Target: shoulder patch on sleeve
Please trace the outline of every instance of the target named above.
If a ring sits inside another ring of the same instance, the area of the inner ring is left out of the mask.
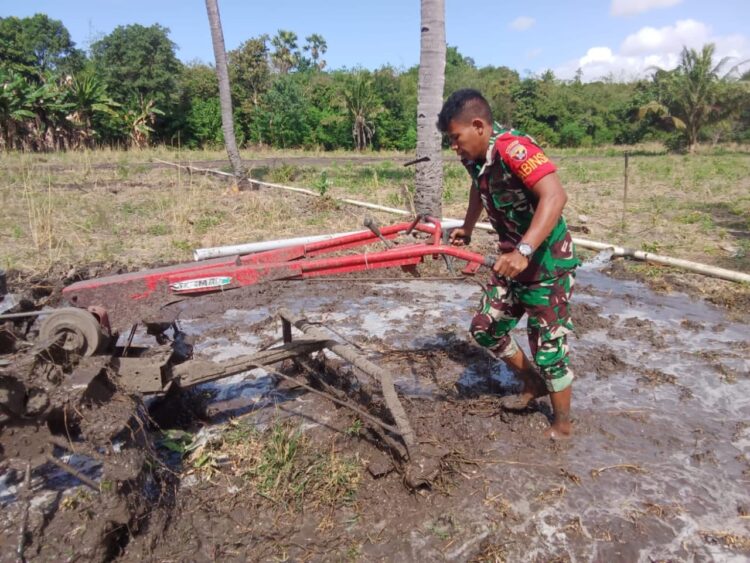
[[[516,161],[523,162],[527,157],[528,153],[526,149],[518,140],[515,140],[507,146],[505,150],[505,154],[510,158]]]
[[[556,168],[539,146],[534,143],[528,136],[522,135],[504,134],[496,140],[496,148],[501,157],[511,170],[527,187],[531,187],[542,177],[556,170]]]

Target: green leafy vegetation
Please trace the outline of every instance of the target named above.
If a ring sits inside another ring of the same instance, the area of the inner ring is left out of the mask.
[[[198,447],[192,445],[182,446],[182,442],[177,442],[177,448],[183,447],[183,452],[189,452],[193,467],[211,475],[218,472],[224,472],[240,477],[261,496],[286,504],[296,504],[304,502],[313,504],[334,505],[351,501],[360,481],[360,463],[355,457],[339,455],[333,448],[327,453],[318,446],[312,444],[299,425],[278,421],[263,431],[246,422],[232,421],[225,427],[220,439]]]
[[[63,23],[40,13],[30,18],[0,17],[0,148],[45,151],[74,148],[144,146],[155,143],[187,148],[214,147],[223,143],[217,81],[213,67],[203,63],[180,63],[168,29],[158,24],[120,26],[91,44],[89,55],[77,49]],[[672,149],[693,151],[699,143],[750,142],[750,90],[735,68],[726,60],[714,61],[713,44],[698,50],[684,48],[679,65],[673,70],[654,69],[652,78],[621,84],[608,79],[583,84],[580,79],[560,80],[550,71],[524,78],[508,67],[478,67],[451,45],[446,52],[446,94],[463,87],[476,87],[487,96],[497,120],[529,133],[546,146],[576,149],[657,141]],[[293,30],[279,30],[275,36],[250,37],[228,55],[235,115],[235,132],[239,145],[282,148],[414,151],[416,144],[417,67],[401,70],[386,65],[378,69],[326,69],[327,42],[315,32],[302,41]]]

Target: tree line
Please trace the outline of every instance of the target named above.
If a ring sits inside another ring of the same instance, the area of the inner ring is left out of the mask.
[[[49,151],[101,146],[141,147],[155,143],[192,148],[221,145],[223,141],[216,74],[212,64],[179,61],[168,29],[162,26],[123,25],[92,43],[87,53],[76,47],[63,23],[40,13],[30,18],[0,17],[0,145],[6,150]],[[699,142],[750,142],[750,73],[735,61],[717,60],[710,44],[699,50],[683,48],[680,64],[673,70],[654,69],[651,77],[625,83],[606,78],[592,82],[559,79],[550,71],[524,78],[508,67],[480,66],[450,45],[446,51],[445,94],[467,86],[481,90],[487,97],[498,121],[529,133],[546,146],[579,147],[661,141],[671,148],[692,150]],[[252,37],[228,53],[237,143],[282,148],[415,150],[416,143],[418,68],[398,69],[386,64],[378,69],[327,69],[325,57],[329,45],[319,33],[300,39],[294,31],[280,30],[273,36]]]

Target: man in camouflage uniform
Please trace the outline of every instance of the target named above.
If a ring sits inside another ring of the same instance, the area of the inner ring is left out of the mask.
[[[490,349],[507,363],[524,383],[520,395],[503,398],[503,408],[522,411],[534,399],[549,393],[555,420],[546,435],[555,438],[569,436],[571,432],[570,413],[573,374],[569,367],[567,336],[572,330],[569,301],[574,283],[575,268],[579,263],[562,212],[567,199],[554,166],[532,138],[512,129],[504,128],[493,122],[489,104],[478,91],[467,89],[454,92],[444,104],[438,119],[438,128],[449,137],[451,148],[457,152],[472,179],[469,202],[463,226],[452,231],[451,242],[456,245],[468,244],[483,208],[499,237],[499,254],[489,284],[471,324],[471,334],[479,344]],[[509,334],[524,314],[528,314],[528,335],[534,361],[533,365]]]

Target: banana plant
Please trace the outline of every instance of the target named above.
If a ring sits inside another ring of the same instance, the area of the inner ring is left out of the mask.
[[[35,117],[32,106],[35,94],[34,89],[24,78],[12,71],[7,71],[0,69],[0,125],[3,135],[4,149],[8,151],[16,147],[19,140],[19,130],[23,130],[25,123]]]
[[[157,116],[163,116],[164,112],[155,106],[155,100],[149,99],[147,100],[142,100],[138,108],[127,110],[123,115],[125,125],[129,138],[131,146],[142,148],[147,147],[154,130],[152,126],[155,122]]]
[[[40,85],[32,90],[28,98],[29,107],[34,114],[33,121],[29,124],[24,144],[36,150],[54,150],[67,141],[71,127],[67,117],[73,106],[66,98],[66,93],[64,88],[52,73],[47,72]]]
[[[79,124],[88,135],[92,135],[92,120],[95,114],[100,113],[114,116],[121,105],[110,98],[103,83],[92,72],[84,72],[66,80],[68,87],[68,98],[75,108],[70,117],[72,121]]]

